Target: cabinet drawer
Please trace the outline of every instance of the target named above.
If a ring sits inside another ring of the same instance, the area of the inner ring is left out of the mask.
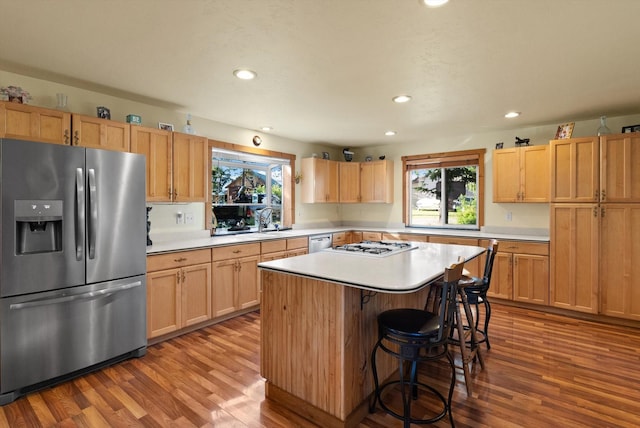
[[[427,242],[427,236],[425,235],[414,234],[404,233],[384,233],[382,237],[383,240],[397,240],[406,241],[423,242]]]
[[[380,232],[362,232],[362,240],[367,241],[367,240],[372,241],[380,241],[382,238],[382,233]]]
[[[299,238],[295,238],[287,239],[287,250],[297,249],[302,248],[308,248],[308,238],[306,237],[301,237]]]
[[[215,248],[212,249],[212,261],[216,261],[256,255],[260,255],[260,243],[243,244],[227,246]]]
[[[428,242],[444,244],[468,245],[471,246],[478,246],[478,239],[470,238],[451,237],[445,236],[429,236]]]
[[[282,251],[285,251],[287,247],[287,241],[284,239],[278,239],[280,240],[267,241],[261,242],[261,253],[263,254]]]
[[[333,233],[332,238],[332,245],[335,246],[339,245],[343,245],[347,243],[347,232],[336,232],[338,233]]]
[[[498,252],[503,253],[517,253],[539,255],[549,255],[549,243],[539,243],[520,241],[506,241],[500,240],[498,247]]]
[[[208,249],[203,249],[201,250],[186,251],[147,256],[147,271],[150,272],[181,267],[194,264],[207,263],[211,261],[211,251]]]

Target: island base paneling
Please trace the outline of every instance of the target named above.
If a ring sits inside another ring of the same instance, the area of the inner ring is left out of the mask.
[[[376,293],[361,308],[361,289],[339,284],[282,273],[262,270],[261,335],[261,374],[267,381],[266,397],[287,406],[291,410],[327,427],[345,427],[356,426],[365,415],[369,397],[373,391],[373,381],[370,369],[370,355],[378,336],[377,315],[385,310],[402,307],[413,308],[424,308],[428,286],[417,292],[402,294]],[[397,369],[397,361],[386,355],[381,355],[377,362],[380,379],[389,378]]]

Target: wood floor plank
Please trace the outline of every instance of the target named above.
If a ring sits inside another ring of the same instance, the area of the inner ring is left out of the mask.
[[[134,427],[313,428],[317,426],[287,409],[264,398],[264,382],[259,373],[260,312],[253,312],[149,347],[147,354],[143,358],[129,360],[59,385],[36,392],[0,408],[0,427],[74,427],[119,426]],[[634,328],[597,323],[541,312],[494,304],[490,330],[492,349],[484,352],[485,370],[473,366],[473,396],[467,396],[461,370],[456,373],[453,413],[457,428],[533,428],[548,427],[627,428],[640,426],[640,331]],[[420,377],[445,392],[450,374],[448,364],[437,363],[420,367]],[[360,423],[359,428],[401,428],[402,423],[378,409]],[[421,396],[414,406],[417,411],[427,412],[434,406],[426,397]],[[443,420],[432,426],[449,427],[448,421]]]

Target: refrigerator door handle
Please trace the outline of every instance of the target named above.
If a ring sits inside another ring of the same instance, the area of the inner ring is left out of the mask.
[[[74,295],[63,295],[55,297],[35,300],[19,303],[14,303],[9,306],[9,310],[16,310],[51,305],[80,300],[87,300],[95,298],[106,297],[110,296],[118,292],[134,288],[142,285],[142,281],[136,281],[134,282],[111,288],[107,288],[88,292]]]
[[[84,233],[85,217],[84,181],[83,176],[83,168],[76,168],[76,215],[75,226],[76,260],[80,261],[83,260],[85,235]]]
[[[96,240],[98,224],[98,216],[96,180],[95,175],[95,169],[88,169],[89,203],[89,208],[88,231],[89,235],[88,250],[88,256],[91,260],[95,258],[96,246]]]

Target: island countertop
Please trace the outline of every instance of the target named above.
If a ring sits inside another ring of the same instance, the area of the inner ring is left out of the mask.
[[[258,267],[264,270],[273,271],[342,284],[348,286],[372,291],[388,293],[410,293],[420,289],[443,274],[444,268],[458,261],[459,257],[469,260],[478,256],[486,250],[482,247],[431,243],[416,243],[418,248],[384,257],[376,257],[342,252],[322,251],[305,255],[258,263]]]

